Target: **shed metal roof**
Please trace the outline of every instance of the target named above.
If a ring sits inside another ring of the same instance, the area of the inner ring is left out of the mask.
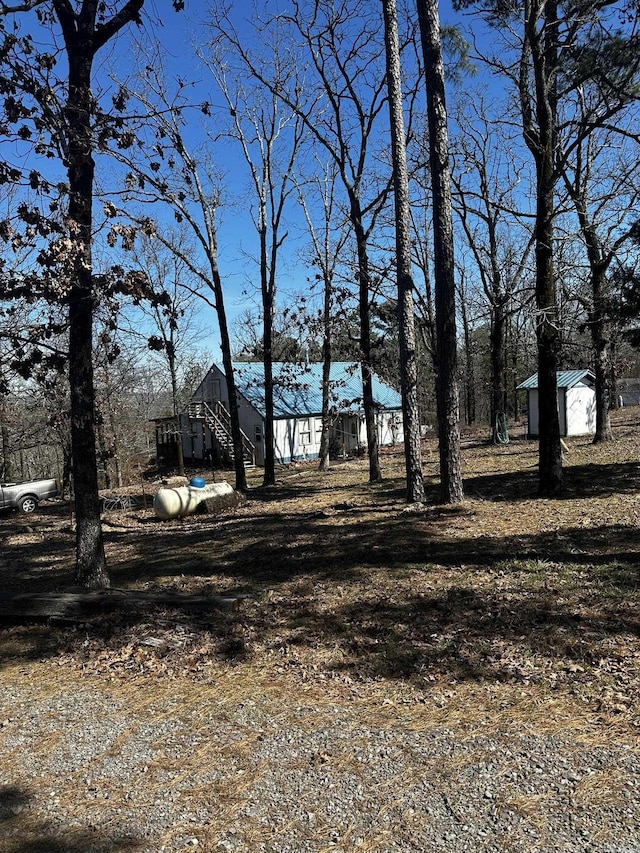
[[[322,410],[322,363],[294,364],[280,362],[273,365],[274,383],[274,417],[279,418],[320,414]],[[358,412],[363,410],[361,373],[360,364],[353,362],[336,362],[331,364],[330,381],[330,403],[334,410],[341,412]],[[235,362],[233,365],[237,389],[257,410],[264,418],[264,367],[262,363]],[[373,397],[377,406],[385,410],[401,410],[401,395],[373,374]]]
[[[556,375],[558,388],[572,388],[579,384],[586,384],[590,386],[595,382],[595,376],[590,370],[584,369],[579,370],[575,369],[573,370],[558,371]],[[536,373],[517,386],[517,390],[529,390],[538,388],[538,374]]]

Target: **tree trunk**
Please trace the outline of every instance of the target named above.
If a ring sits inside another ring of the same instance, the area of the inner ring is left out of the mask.
[[[553,170],[551,149],[549,159],[539,181],[539,194],[536,215],[537,222],[536,255],[536,285],[538,369],[539,419],[539,494],[543,496],[554,496],[562,489],[562,460],[557,392],[558,353],[560,344],[559,323],[555,300],[555,281],[552,250],[553,232],[552,218],[554,213],[552,180],[549,187],[549,179]],[[546,183],[547,191],[543,192],[542,188]]]
[[[179,413],[176,418],[177,436],[176,448],[177,452],[177,464],[179,476],[185,476],[185,468],[184,455],[183,438],[180,417]]]
[[[417,360],[416,355],[411,250],[410,213],[403,110],[396,2],[392,0],[383,0],[387,77],[389,96],[390,122],[394,184],[396,231],[396,269],[397,273],[400,368],[406,477],[406,496],[409,503],[424,502],[425,496],[421,462],[420,429],[417,399]]]
[[[593,442],[598,443],[608,442],[613,439],[610,417],[611,392],[610,387],[611,366],[609,342],[607,331],[608,326],[603,305],[604,273],[594,269],[592,273],[593,297],[594,302],[591,320],[591,332],[594,354],[595,392],[596,414],[596,428]]]
[[[11,457],[11,450],[9,430],[5,422],[6,413],[5,412],[5,403],[3,397],[1,408],[2,423],[0,431],[2,447],[2,466],[1,475],[4,481],[10,481],[14,478],[13,469],[13,465]]]
[[[113,416],[113,412],[110,412],[110,417],[113,440],[113,458],[114,462],[116,483],[120,489],[123,485],[123,471],[121,451],[120,446],[115,419]]]
[[[595,383],[596,424],[594,444],[613,440],[610,418],[610,407],[611,397],[610,382],[611,368],[609,331],[605,293],[606,285],[605,277],[607,264],[604,260],[602,249],[594,225],[588,220],[588,209],[583,198],[573,197],[586,246],[591,272],[592,310],[589,319],[593,351]]]
[[[96,404],[96,434],[99,459],[102,465],[103,471],[103,484],[105,489],[111,489],[111,482],[109,468],[109,451],[104,430],[104,417],[102,414],[100,405]]]
[[[610,354],[609,363],[609,392],[610,398],[609,405],[612,410],[619,410],[622,406],[621,399],[618,393],[618,382],[616,358],[617,350],[617,345],[616,336],[614,335],[611,340],[609,350]]]
[[[71,401],[71,432],[76,522],[76,585],[92,588],[104,588],[110,585],[105,556],[101,525],[95,438],[95,395],[93,375],[93,315],[94,301],[91,251],[94,163],[92,155],[91,114],[91,79],[92,53],[81,50],[83,34],[79,33],[74,51],[69,46],[69,86],[66,114],[68,124],[73,130],[68,139],[69,225],[76,248],[69,303],[69,370]]]
[[[236,491],[246,492],[247,488],[246,471],[244,459],[244,450],[233,367],[231,347],[221,279],[217,263],[217,253],[212,234],[210,234],[211,243],[209,254],[209,259],[212,275],[212,281],[215,298],[215,304],[220,334],[223,366],[226,379],[234,456],[235,484]]]
[[[557,396],[557,373],[561,340],[557,304],[553,249],[554,234],[555,166],[557,102],[556,86],[558,27],[556,0],[546,0],[542,10],[535,2],[528,6],[525,24],[525,46],[531,59],[534,78],[536,129],[528,108],[528,77],[521,73],[521,102],[525,105],[523,117],[524,139],[533,156],[536,168],[537,188],[535,219],[536,300],[536,329],[538,352],[539,434],[539,495],[554,496],[562,489],[562,457]],[[522,53],[523,72],[527,53]],[[538,30],[541,16],[543,25]]]
[[[63,495],[71,495],[72,491],[72,459],[70,441],[63,446],[62,490]]]
[[[275,473],[274,428],[274,387],[271,330],[268,333],[265,325],[264,344],[264,375],[265,409],[264,456],[264,468],[263,486],[270,486],[276,483]]]
[[[457,378],[457,352],[455,302],[454,254],[446,104],[438,9],[437,0],[417,0],[427,91],[427,105],[433,202],[434,253],[437,365],[436,385],[441,487],[441,500],[445,503],[457,503],[463,501],[460,448],[459,405]]]
[[[267,250],[266,205],[262,198],[260,204],[260,266],[263,319],[263,354],[264,376],[265,411],[264,456],[264,469],[263,486],[275,485],[274,410],[273,348],[273,318],[274,314],[273,291],[270,285]]]
[[[502,415],[506,417],[506,390],[505,339],[506,321],[504,307],[501,301],[497,301],[492,310],[490,337],[491,363],[491,427],[493,444],[498,443],[498,422]]]
[[[331,333],[331,282],[325,274],[324,286],[323,311],[323,344],[322,348],[323,358],[322,383],[322,428],[318,468],[322,471],[328,470],[330,464],[329,451],[331,421],[330,408],[330,376],[332,352],[331,347],[332,338]]]
[[[111,443],[105,442],[104,468],[105,472],[105,487],[110,489],[112,484],[109,469],[109,461],[112,457],[115,476],[116,487],[122,487],[123,481],[120,445],[118,434],[118,427],[114,410],[112,389],[108,355],[105,347],[105,378],[107,390],[106,395],[106,406],[108,413],[108,420]],[[104,442],[104,430],[103,426],[104,416],[102,412],[98,411],[98,421],[100,428],[98,435],[99,443]]]
[[[362,222],[362,214],[358,197],[352,191],[350,208],[351,212],[351,221],[355,231],[358,257],[360,342],[362,384],[369,465],[369,482],[376,482],[383,479],[379,461],[378,442],[374,405],[372,377],[371,351],[370,310],[369,302],[370,288],[369,263],[367,245],[367,239]]]
[[[69,189],[68,230],[75,251],[69,275],[70,292],[68,298],[69,336],[69,361],[71,432],[76,520],[76,585],[99,589],[109,585],[100,518],[95,432],[95,392],[93,374],[93,332],[94,292],[91,248],[94,171],[92,125],[94,103],[91,87],[92,64],[96,53],[129,22],[137,19],[144,0],[130,0],[113,16],[96,27],[98,4],[92,0],[85,0],[77,13],[67,0],[53,0],[52,6],[62,29],[68,61],[68,89],[64,115],[65,121],[64,140]]]
[[[175,352],[172,341],[166,348],[168,365],[169,369],[172,392],[172,402],[173,414],[176,421],[177,435],[176,439],[178,472],[178,476],[185,476],[184,450],[179,408],[179,402],[178,383]]]
[[[592,304],[589,316],[589,326],[592,340],[595,382],[596,426],[593,443],[607,442],[613,439],[609,414],[611,401],[610,380],[610,330],[607,316],[606,293],[606,271],[615,254],[611,251],[606,258],[589,205],[588,185],[580,174],[576,175],[575,181],[571,182],[565,173],[565,184],[574,204],[584,241],[591,274],[591,296]],[[586,157],[585,173],[590,173],[592,165],[590,159]]]
[[[465,394],[464,398],[465,404],[465,420],[467,425],[473,424],[476,419],[475,376],[471,332],[468,316],[466,302],[462,285],[459,292],[461,316],[463,326],[463,330],[465,349],[465,379],[464,388]]]

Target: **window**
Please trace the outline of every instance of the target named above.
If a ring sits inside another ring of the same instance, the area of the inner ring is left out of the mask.
[[[254,430],[254,442],[257,444],[262,442],[262,426],[260,425],[255,425]]]
[[[311,443],[311,438],[310,419],[305,419],[300,421],[299,431],[300,437],[300,441],[303,446],[310,445]]]

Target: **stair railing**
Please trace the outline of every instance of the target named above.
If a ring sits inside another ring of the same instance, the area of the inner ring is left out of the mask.
[[[212,433],[233,460],[234,453],[230,414],[220,401],[215,400],[210,403],[203,400],[197,400],[189,402],[188,409],[189,417],[193,418],[204,419]],[[255,466],[255,446],[243,430],[241,430],[243,453],[245,464]]]

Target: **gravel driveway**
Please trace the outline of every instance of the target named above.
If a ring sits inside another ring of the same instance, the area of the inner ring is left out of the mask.
[[[65,677],[56,689],[51,665],[22,682],[15,673],[1,694],[0,733],[0,850],[7,853],[46,851],[227,851],[303,852],[514,851],[633,853],[640,851],[640,756],[630,743],[607,743],[606,731],[597,737],[545,727],[545,708],[525,723],[510,724],[507,710],[499,720],[479,720],[470,706],[468,726],[458,707],[454,726],[448,726],[446,708],[434,717],[428,708],[394,707],[373,694],[331,703],[314,684],[293,697],[291,684],[235,684],[233,672],[216,684],[189,686],[187,702],[181,698],[179,681],[151,689],[144,683],[95,683],[95,679]]]

